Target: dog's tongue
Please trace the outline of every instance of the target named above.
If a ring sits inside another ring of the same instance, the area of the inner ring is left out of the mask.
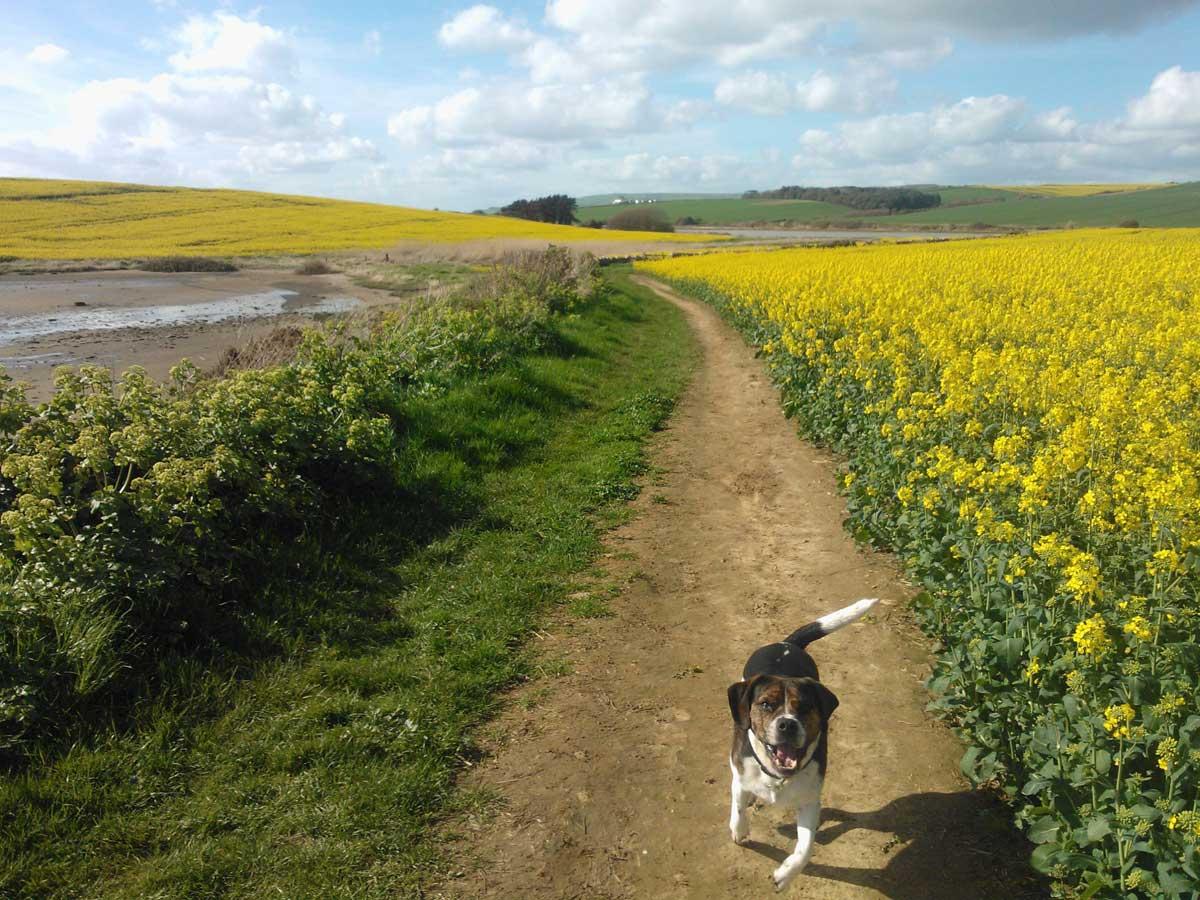
[[[788,769],[792,769],[797,765],[799,757],[795,747],[784,745],[780,745],[773,748],[773,754],[776,762],[781,768]]]

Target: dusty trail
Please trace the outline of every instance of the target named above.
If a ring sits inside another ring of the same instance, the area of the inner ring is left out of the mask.
[[[958,772],[959,743],[924,712],[927,654],[902,605],[910,592],[891,558],[857,548],[842,529],[844,506],[835,489],[835,460],[798,439],[757,359],[711,309],[642,278],[685,312],[703,350],[703,363],[667,430],[650,452],[664,479],[642,492],[635,520],[612,534],[606,568],[623,586],[610,619],[565,622],[543,638],[547,657],[570,661],[571,674],[526,687],[496,726],[491,754],[470,781],[504,797],[504,807],[459,824],[464,872],[438,890],[440,897],[567,898],[741,898],[772,896],[769,874],[791,847],[795,831],[781,811],[755,809],[751,847],[734,846],[727,831],[730,724],[725,692],[751,649],[859,596],[881,596],[876,615],[813,646],[814,657],[842,705],[833,718],[822,824],[811,864],[785,893],[803,898],[974,898],[1038,896],[1023,863],[1025,849],[991,802],[969,789]]]

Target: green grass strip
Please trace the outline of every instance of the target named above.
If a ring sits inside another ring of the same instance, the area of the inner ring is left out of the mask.
[[[579,583],[599,549],[603,529],[622,519],[643,468],[643,441],[665,420],[696,362],[695,348],[679,312],[616,274],[609,279],[618,287],[561,322],[558,348],[418,403],[409,411],[417,474],[457,488],[471,509],[455,528],[415,551],[392,538],[387,527],[355,536],[312,567],[315,577],[273,590],[292,593],[295,610],[312,610],[308,628],[287,638],[285,654],[231,671],[203,667],[177,674],[181,688],[138,711],[135,727],[94,739],[0,781],[0,897],[393,897],[415,894],[439,864],[430,825],[464,799],[454,785],[479,723],[496,710],[500,691],[539,668],[522,641]]]

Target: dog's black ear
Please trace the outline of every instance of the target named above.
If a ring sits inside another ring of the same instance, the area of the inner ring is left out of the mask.
[[[733,720],[741,729],[745,730],[749,728],[749,712],[747,699],[749,686],[747,681],[740,681],[729,685],[728,690],[728,701]]]
[[[758,676],[748,680],[740,681],[730,685],[728,689],[728,699],[732,718],[741,730],[750,730],[750,705],[752,697],[754,684]]]
[[[839,704],[837,697],[829,689],[819,682],[813,684],[814,695],[822,720],[828,721]]]

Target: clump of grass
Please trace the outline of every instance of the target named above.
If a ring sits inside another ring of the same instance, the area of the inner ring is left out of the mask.
[[[331,274],[339,272],[326,261],[318,258],[311,258],[306,260],[295,270],[296,274],[309,276]]]
[[[447,262],[430,263],[396,263],[375,265],[363,272],[354,274],[354,282],[360,286],[388,292],[394,295],[408,298],[415,296],[433,297],[448,294],[467,285],[478,273],[478,267]]]
[[[140,268],[145,271],[167,273],[190,272],[229,272],[238,271],[237,266],[225,260],[220,260],[208,257],[169,256],[147,259],[141,264]]]
[[[228,347],[218,362],[208,373],[214,377],[224,377],[236,371],[267,368],[286,364],[293,361],[296,357],[304,335],[303,329],[295,326],[285,326],[274,329],[265,335],[252,339],[240,347]]]

